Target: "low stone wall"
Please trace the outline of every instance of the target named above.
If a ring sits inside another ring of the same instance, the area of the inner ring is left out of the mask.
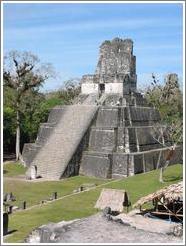
[[[155,123],[160,121],[160,115],[158,111],[156,109],[148,107],[130,107],[129,110],[130,111],[129,113],[130,115],[129,116],[133,127],[134,126],[138,126],[153,125]]]
[[[89,151],[84,153],[83,156],[80,169],[80,174],[104,178],[118,178],[127,177],[135,174],[152,171],[153,170],[159,168],[165,164],[166,160],[166,156],[169,150],[169,146],[165,148],[152,150],[140,152],[128,153],[120,153],[116,152],[108,154],[103,154],[100,152],[93,152]],[[182,150],[181,146],[178,146],[173,157],[170,162],[170,165],[182,163]],[[159,167],[157,166],[159,162]]]
[[[108,154],[89,152],[85,152],[83,155],[80,168],[80,175],[84,175],[97,177],[104,178],[111,178],[111,156]]]

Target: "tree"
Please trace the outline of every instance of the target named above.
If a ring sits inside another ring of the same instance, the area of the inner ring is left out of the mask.
[[[148,102],[156,108],[157,108],[160,113],[163,122],[172,124],[172,122],[181,121],[182,121],[183,115],[183,96],[182,92],[179,87],[178,76],[175,74],[168,74],[165,79],[164,84],[159,82],[154,74],[152,74],[152,78],[153,80],[150,87],[148,87],[144,95]]]
[[[59,104],[67,105],[72,104],[74,103],[74,99],[76,100],[78,96],[79,95],[81,90],[80,83],[80,79],[78,78],[71,78],[71,79],[64,81],[63,82],[63,86],[58,89],[59,90],[49,92],[45,94],[45,97],[48,102],[49,99],[50,103],[54,104],[55,107],[56,103]]]
[[[182,144],[182,136],[183,138],[182,131],[182,124],[180,125],[172,123],[172,125],[166,125],[162,126],[161,124],[157,124],[153,127],[152,131],[152,135],[155,140],[163,147],[169,147],[168,151],[167,152],[165,157],[164,155],[164,162],[163,162],[160,167],[160,162],[162,154],[162,149],[160,150],[159,157],[157,163],[157,168],[161,167],[160,168],[160,171],[159,180],[162,184],[164,182],[163,179],[163,174],[166,169],[170,163],[170,162],[173,157],[175,153],[176,147],[181,144]]]
[[[39,87],[50,77],[54,75],[52,67],[50,64],[41,64],[37,56],[29,52],[25,52],[11,51],[4,58],[3,82],[5,87],[11,88],[14,92],[14,98],[15,102],[14,107],[16,114],[16,160],[21,159],[20,144],[20,135],[21,137],[20,126],[21,122],[20,117],[22,111],[22,107],[21,109],[23,99],[28,92],[38,91]]]
[[[80,79],[78,78],[72,78],[68,80],[63,82],[64,85],[63,88],[59,89],[58,92],[58,96],[63,99],[65,103],[70,104],[72,104],[74,99],[79,95],[81,90],[80,83]]]
[[[151,75],[153,80],[150,87],[146,90],[145,96],[148,102],[153,105],[159,110],[161,117],[162,121],[160,124],[156,124],[153,129],[152,134],[153,138],[158,142],[159,142],[162,147],[169,147],[169,150],[164,162],[160,169],[160,174],[159,178],[160,182],[163,182],[163,173],[169,164],[177,146],[177,145],[182,144],[183,139],[183,119],[182,121],[183,113],[182,91],[179,88],[178,78],[177,74],[168,74],[165,80],[165,84],[160,85],[154,74]],[[157,165],[158,169],[160,165],[160,158],[162,153],[161,149]]]

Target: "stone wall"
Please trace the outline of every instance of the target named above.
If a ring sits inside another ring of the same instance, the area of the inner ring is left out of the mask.
[[[111,171],[112,173],[111,167],[112,169],[111,162],[111,158],[109,154],[99,153],[94,154],[94,152],[84,152],[83,155],[80,167],[80,172],[79,170],[80,175],[84,175],[97,177],[104,178],[111,178],[112,176]]]
[[[81,94],[95,93],[99,93],[100,91],[98,84],[105,84],[105,93],[118,93],[122,95],[127,94],[132,91],[135,92],[136,90],[136,83],[137,79],[136,70],[136,58],[133,54],[133,44],[132,40],[128,39],[123,39],[116,38],[111,41],[104,41],[100,47],[99,57],[95,73],[94,75],[84,75],[81,80]],[[92,85],[95,84],[95,86]]]
[[[109,75],[118,74],[130,74],[132,75],[133,70],[134,72],[133,65],[135,65],[134,59],[132,59],[133,55],[133,44],[132,40],[128,39],[124,39],[124,40],[116,38],[111,41],[105,41],[100,47],[100,53],[98,62],[96,70],[96,74],[102,75],[105,74]]]
[[[86,95],[93,93],[98,93],[99,91],[99,89],[98,84],[90,83],[82,83],[81,88],[81,93],[84,94],[88,94]]]
[[[160,119],[159,113],[154,108],[134,106],[109,106],[105,105],[100,107],[97,113],[94,123],[90,129],[89,142],[87,150],[83,152],[80,167],[80,174],[104,178],[109,177],[115,178],[128,176],[143,172],[147,172],[156,169],[158,160],[162,166],[165,162],[165,153],[169,150],[169,146],[165,148],[157,141],[157,137],[154,132],[154,126]],[[177,148],[175,156],[171,162],[171,164],[180,163],[182,162],[179,148]]]
[[[165,163],[165,159],[167,152],[169,149],[168,147],[164,148],[146,151],[129,153],[121,153],[115,152],[108,154],[95,153],[87,152],[84,153],[80,169],[80,174],[104,178],[119,178],[131,176],[139,173],[148,172],[153,170],[161,167]],[[172,159],[169,164],[171,165],[179,163],[182,163],[182,155],[183,155],[181,146],[178,146]],[[159,167],[157,165],[159,161],[160,157],[160,163]]]

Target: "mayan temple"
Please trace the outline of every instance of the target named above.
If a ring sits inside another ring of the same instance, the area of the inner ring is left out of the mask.
[[[149,106],[144,98],[137,90],[136,58],[133,54],[133,40],[116,38],[111,41],[106,41],[101,44],[99,56],[95,74],[91,75],[84,75],[81,80],[81,93],[74,101],[73,105],[62,106],[58,106],[52,109],[49,115],[48,122],[41,124],[36,142],[24,145],[23,154],[23,158],[25,165],[29,167],[27,175],[33,177],[33,168],[36,172],[35,177],[42,177],[48,179],[59,179],[79,174],[104,178],[116,178],[125,177],[143,172],[147,172],[157,168],[157,163],[164,162],[164,156],[169,147],[164,147],[154,138],[153,133],[154,126],[160,121],[160,116],[158,111],[154,108]],[[170,164],[178,163],[180,150],[178,148],[175,155]]]

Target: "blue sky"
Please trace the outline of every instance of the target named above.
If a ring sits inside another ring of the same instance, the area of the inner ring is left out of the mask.
[[[134,54],[137,58],[138,87],[146,87],[151,79],[151,73],[156,73],[161,81],[163,76],[170,72],[177,72],[182,81],[183,58],[182,5],[178,3],[148,3],[140,4],[132,3],[128,4],[124,3],[106,3],[102,4],[88,3],[65,3],[3,3],[4,21],[4,53],[14,49],[23,51],[26,50],[38,55],[42,62],[52,63],[58,75],[56,79],[50,79],[44,86],[43,90],[53,90],[63,86],[63,81],[70,78],[79,77],[85,74],[92,74],[95,70],[98,58],[100,44],[105,40],[112,39],[116,37],[133,39],[134,43]]]

